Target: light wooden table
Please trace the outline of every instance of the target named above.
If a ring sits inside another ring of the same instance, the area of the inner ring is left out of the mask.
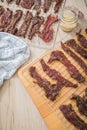
[[[19,78],[18,79],[17,71],[16,74],[9,80],[5,81],[3,85],[0,89],[0,130],[46,130],[48,129],[41,116],[40,115],[31,98],[27,93]],[[67,5],[73,5],[81,10],[82,10],[85,15],[85,19],[84,20],[80,20],[80,25],[78,27],[79,30],[80,26],[83,28],[87,27],[87,8],[84,3],[84,0],[67,0]],[[31,56],[28,62],[29,63],[40,57],[42,55],[48,51],[49,50],[43,49],[41,49],[30,47],[31,52]],[[70,38],[74,35],[76,30],[73,32],[68,34],[63,32],[62,31],[60,27],[58,34],[58,40],[61,39],[66,40]],[[56,46],[58,45],[56,40]],[[84,21],[84,25],[83,23]]]

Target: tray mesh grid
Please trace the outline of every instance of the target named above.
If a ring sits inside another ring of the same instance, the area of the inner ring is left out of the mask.
[[[31,27],[31,25],[29,28],[25,37],[25,38],[20,37],[22,38],[22,39],[26,41],[29,45],[29,46],[34,47],[40,48],[49,49],[54,47],[56,41],[56,37],[58,33],[60,22],[60,21],[59,19],[57,23],[56,21],[56,23],[52,25],[53,30],[54,28],[53,40],[51,42],[47,43],[44,42],[38,35],[37,33],[35,36],[31,39],[33,40],[29,40],[28,37],[29,31]],[[12,2],[8,4],[6,0],[3,1],[5,2],[1,2],[0,0],[0,5],[2,5],[6,10],[6,8],[10,8],[13,12],[14,15],[15,11],[19,9],[23,11],[23,15],[19,22],[18,22],[16,27],[19,28],[22,23],[24,20],[24,16],[26,13],[28,11],[28,9],[23,8],[21,5],[16,5],[14,0],[13,2],[12,0]],[[54,1],[50,8],[48,12],[47,13],[43,13],[43,10],[41,10],[40,16],[44,16],[45,22],[47,18],[50,14],[51,14],[55,16],[55,15],[58,16],[56,15],[60,16],[61,15],[63,10],[65,6],[66,0],[64,0],[60,9],[58,13],[55,14],[54,11]],[[30,9],[29,10],[29,11],[33,13],[34,16],[36,13],[36,11],[32,8]],[[43,26],[43,24],[41,28],[42,30]]]
[[[71,62],[71,63],[75,65],[83,76],[85,76],[86,80],[85,82],[80,84],[78,83],[78,88],[76,88],[64,87],[60,92],[55,101],[51,101],[48,99],[46,97],[43,89],[38,86],[38,85],[33,82],[34,80],[29,74],[29,69],[31,66],[35,66],[39,74],[43,77],[47,79],[52,83],[56,83],[56,80],[53,80],[46,75],[43,71],[40,63],[40,59],[42,59],[43,58],[47,64],[48,58],[49,60],[50,54],[52,52],[47,52],[49,53],[45,55],[35,62],[31,64],[26,66],[25,68],[22,72],[23,79],[24,78],[27,82],[28,84],[29,82],[29,87],[31,87],[34,91],[34,92],[38,94],[38,95],[49,107],[53,112],[54,113],[55,113],[58,118],[59,119],[60,119],[62,123],[67,129],[68,130],[76,130],[76,128],[67,121],[62,114],[59,109],[59,106],[63,104],[67,104],[70,103],[74,106],[73,107],[80,117],[87,122],[87,118],[79,113],[75,102],[70,100],[70,98],[72,94],[73,93],[78,94],[82,96],[84,93],[84,91],[87,85],[87,77],[81,67],[69,56],[65,53],[65,54]],[[57,68],[55,69],[62,73],[63,76],[67,79],[73,82],[73,83],[77,83],[74,79],[72,79],[64,66],[60,62],[56,61],[49,65],[52,68]],[[60,46],[59,48],[58,46],[58,50],[61,50]],[[87,64],[87,61],[83,60],[86,62]],[[63,49],[62,51],[64,52]]]

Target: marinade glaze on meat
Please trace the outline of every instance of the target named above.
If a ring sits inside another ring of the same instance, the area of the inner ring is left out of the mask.
[[[87,89],[85,89],[85,95],[84,93],[83,97],[79,96],[80,95],[73,94],[71,98],[72,100],[76,100],[76,104],[80,113],[86,116],[87,116],[87,96],[86,92],[87,94]]]
[[[45,13],[49,10],[50,6],[51,6],[52,0],[44,0],[44,2],[43,9]]]
[[[13,19],[12,18],[11,22],[5,30],[5,32],[10,32],[8,33],[15,34],[17,32],[17,28],[15,27],[17,23],[20,19],[22,16],[23,12],[20,10],[16,10],[16,14],[15,12]]]
[[[71,39],[65,42],[65,44],[69,46],[75,50],[75,52],[76,52],[86,59],[87,59],[87,50],[83,49],[82,47],[78,45],[74,39]]]
[[[80,83],[85,81],[85,77],[83,77],[81,73],[79,71],[67,58],[62,51],[59,51],[57,50],[52,52],[49,60],[48,63],[50,63],[55,60],[56,60],[60,61],[63,65],[64,63],[64,65],[67,69],[67,70],[72,78],[76,79],[79,83]]]
[[[37,16],[33,17],[31,23],[32,21],[32,25],[29,32],[28,37],[30,40],[32,39],[35,34],[40,32],[40,30],[39,30],[44,21],[44,17],[43,16],[35,15]]]
[[[35,0],[22,0],[21,5],[23,7],[27,9],[31,9],[32,5],[33,7],[34,1]]]
[[[84,71],[86,75],[87,73],[87,66],[85,62],[78,56],[68,47],[64,44],[62,42],[61,45],[62,49],[74,59],[82,68]]]
[[[61,104],[60,109],[66,119],[73,125],[78,129],[81,130],[87,130],[87,123],[84,122],[77,114],[72,107],[72,105],[70,104],[66,105],[62,105]]]
[[[0,28],[4,28],[8,26],[10,24],[12,17],[12,13],[13,13],[8,7],[6,12],[5,10],[4,12],[0,19]]]
[[[27,10],[26,16],[25,14],[24,20],[22,24],[16,34],[17,36],[21,36],[25,37],[26,34],[30,24],[33,17],[32,13],[28,11]]]
[[[58,83],[60,82],[61,84],[60,88],[61,86],[61,88],[65,86],[66,87],[74,87],[75,88],[79,86],[76,84],[74,84],[70,81],[66,79],[62,76],[60,72],[56,71],[55,69],[51,69],[45,62],[42,58],[40,62],[41,63],[43,70],[47,75],[53,79],[55,79],[59,82]]]
[[[59,13],[58,12],[62,4],[63,0],[55,0],[56,2],[54,9],[55,13]]]
[[[34,9],[39,10],[41,6],[41,0],[34,0]]]
[[[46,42],[46,43],[51,41],[53,39],[53,35],[54,31],[52,27],[51,29],[51,25],[56,22],[58,21],[58,16],[55,16],[49,15],[44,25],[44,27],[39,36],[40,36],[40,38],[44,39],[42,40]]]
[[[77,39],[79,42],[79,44],[85,48],[87,48],[87,39],[83,36],[85,35],[83,35],[79,32],[80,33],[76,33],[77,37]]]
[[[37,72],[35,67],[31,66],[33,67],[30,67],[29,72],[31,76],[35,79],[36,79],[36,82],[33,83],[36,83],[41,87],[44,89],[46,97],[53,101],[55,100],[57,95],[58,95],[60,89],[61,89],[59,84],[58,83],[54,84],[51,84],[50,81],[49,81],[46,79],[41,77],[39,73]],[[59,87],[58,88],[58,86],[59,86]]]

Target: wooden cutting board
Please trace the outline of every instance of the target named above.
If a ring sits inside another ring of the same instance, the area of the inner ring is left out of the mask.
[[[44,58],[43,59],[45,60],[46,64],[48,60],[52,51],[49,52],[45,55],[41,57],[41,58],[30,64],[28,64],[20,69],[18,72],[19,77],[23,83],[28,93],[31,97],[33,101],[38,109],[40,113],[47,125],[50,130],[76,130],[76,128],[67,121],[62,114],[59,109],[59,106],[62,104],[66,104],[70,103],[74,106],[73,107],[80,117],[86,121],[87,123],[87,119],[79,113],[77,108],[75,102],[70,100],[72,93],[77,93],[75,94],[83,95],[84,91],[87,86],[87,77],[84,72],[83,70],[78,64],[75,60],[65,53],[61,48],[62,47],[59,47],[54,50],[59,50],[63,51],[64,53],[71,62],[71,63],[75,65],[83,76],[85,76],[86,80],[85,82],[80,84],[78,83],[78,88],[68,88],[64,87],[60,92],[60,93],[55,101],[50,101],[50,100],[46,98],[45,94],[42,88],[41,88],[36,84],[32,81],[36,81],[29,75],[29,69],[31,66],[35,66],[38,72],[43,77],[47,78],[52,83],[56,83],[56,80],[53,80],[46,75],[43,71],[40,63],[40,59]],[[56,61],[49,65],[50,67],[55,69],[59,71],[63,76],[74,83],[76,83],[78,82],[73,79],[71,78],[64,65],[57,61]],[[87,63],[86,59],[85,62],[86,63]],[[82,57],[81,58],[84,60]]]

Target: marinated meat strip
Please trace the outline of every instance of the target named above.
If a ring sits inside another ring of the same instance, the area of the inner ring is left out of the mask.
[[[7,7],[7,12],[6,10],[2,16],[1,15],[0,24],[0,28],[4,28],[8,26],[10,23],[12,18],[12,14],[13,12],[8,8]]]
[[[87,123],[84,122],[77,114],[72,107],[72,105],[70,104],[66,105],[62,105],[61,104],[60,109],[65,118],[73,125],[78,129],[81,130],[87,130]]]
[[[49,29],[52,24],[58,21],[58,16],[55,16],[49,15],[44,25],[44,29],[47,29],[45,28]]]
[[[60,89],[62,88],[58,87],[58,84],[52,84],[46,79],[41,77],[39,73],[37,72],[35,67],[34,68],[33,66],[29,69],[30,75],[37,81],[33,83],[36,83],[41,87],[44,89],[47,99],[48,98],[53,101],[54,99],[55,101],[56,97],[58,94],[59,89]],[[60,86],[60,85],[59,84],[59,86]]]
[[[18,6],[21,0],[16,0],[16,3]]]
[[[33,7],[34,1],[35,0],[22,0],[21,5],[23,7],[27,9],[31,9],[32,5]]]
[[[44,2],[43,9],[45,13],[49,10],[50,6],[51,6],[52,0],[44,0]]]
[[[70,49],[66,46],[64,45],[66,44],[61,43],[61,45],[62,49],[74,59],[82,68],[87,75],[87,66],[85,62],[78,56]]]
[[[6,0],[7,2],[8,3],[9,3],[13,0]]]
[[[16,14],[15,12],[14,17],[11,23],[12,26],[15,26],[22,16],[23,12],[20,10],[16,10]]]
[[[54,10],[56,14],[59,10],[62,4],[63,0],[56,0],[56,3],[54,9]]]
[[[40,62],[41,63],[43,70],[48,76],[54,79],[57,79],[58,83],[60,82],[61,84],[61,88],[65,86],[66,87],[74,87],[75,88],[79,86],[76,84],[74,84],[63,77],[60,72],[56,71],[55,69],[51,69],[45,62],[42,58]]]
[[[41,0],[34,0],[34,9],[39,10],[41,6]]]
[[[37,33],[39,33],[40,28],[44,21],[44,17],[42,16],[35,15],[37,16],[33,17],[32,21],[32,25],[29,33],[28,38],[31,40],[33,36]]]
[[[16,10],[16,14],[15,12],[14,17],[9,25],[5,30],[5,32],[10,32],[8,33],[15,34],[17,32],[17,28],[15,28],[15,26],[22,16],[23,12],[20,10]]]
[[[87,27],[85,30],[86,34],[87,32]]]
[[[4,12],[5,11],[3,7],[4,6],[0,6],[0,17]]]
[[[77,33],[76,32],[77,38],[78,42],[79,40],[80,45],[84,47],[85,48],[87,48],[87,39],[81,34],[79,33],[81,32]]]
[[[79,46],[74,39],[71,39],[65,42],[65,43],[72,48],[83,57],[86,58],[87,58],[87,50],[84,49]]]
[[[58,21],[58,17],[56,16],[49,15],[46,22],[45,21],[44,27],[41,33],[40,34],[40,38],[41,38],[46,42],[50,42],[53,38],[53,34],[54,30],[51,28],[50,28],[52,24]]]
[[[64,65],[67,69],[67,70],[71,76],[73,78],[79,82],[80,83],[85,81],[85,79],[78,70],[67,58],[62,51],[60,51],[56,50],[58,51],[53,51],[51,54],[50,58],[48,62],[50,63],[55,60],[59,60],[63,65],[64,63]]]
[[[18,37],[19,36],[23,36],[24,38],[26,34],[28,29],[31,22],[31,20],[33,17],[32,13],[28,11],[27,10],[26,16],[25,14],[24,20],[22,24],[17,32]]]
[[[74,100],[76,100],[76,104],[80,113],[86,116],[87,116],[87,96],[85,95],[82,97],[78,95],[73,94],[71,99]]]
[[[13,34],[16,34],[18,29],[12,26],[10,28],[10,25],[9,28],[7,28],[3,31],[6,32]]]

